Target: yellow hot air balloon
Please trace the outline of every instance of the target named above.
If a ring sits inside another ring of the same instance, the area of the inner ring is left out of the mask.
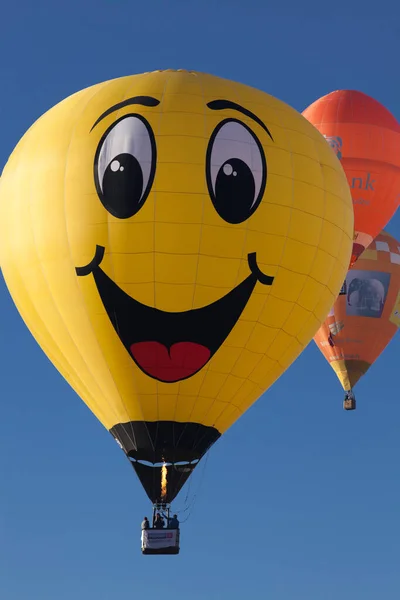
[[[352,246],[353,216],[351,196],[342,166],[320,133],[298,112],[273,97],[256,89],[206,74],[169,70],[119,78],[82,90],[53,107],[33,125],[18,144],[4,169],[0,194],[0,258],[7,286],[26,324],[52,362],[123,448],[152,502],[171,502],[205,452],[294,361],[312,338],[334,302],[346,274]]]

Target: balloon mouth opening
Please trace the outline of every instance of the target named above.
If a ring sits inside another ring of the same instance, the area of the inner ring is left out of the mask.
[[[138,477],[148,496],[152,502],[172,502],[211,446],[221,437],[221,433],[216,427],[202,424],[196,421],[186,421],[166,420],[148,421],[138,420],[115,424],[109,431],[128,459],[131,466]]]
[[[165,466],[170,467],[176,467],[195,466],[199,463],[200,459],[186,460],[175,461],[173,462],[167,460],[164,462],[152,462],[145,460],[137,459],[133,457],[128,455],[129,460],[133,463],[141,464],[141,465],[153,468],[161,468]]]
[[[170,504],[175,498],[184,484],[191,475],[198,464],[199,460],[190,461],[182,461],[171,463],[167,461],[160,463],[150,463],[140,460],[133,460],[130,456],[129,458],[132,466],[139,478],[148,495],[152,502],[161,505]]]

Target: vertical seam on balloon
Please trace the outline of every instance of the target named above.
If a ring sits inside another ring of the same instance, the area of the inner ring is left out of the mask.
[[[152,438],[144,416],[140,393],[136,393],[137,404],[142,414],[142,421],[147,432],[148,438],[152,446],[154,462],[156,462],[156,445],[158,429],[158,416],[159,412],[158,405],[158,383],[156,380],[156,388],[157,416],[157,428],[154,442]],[[155,216],[155,205],[156,191],[153,189],[154,199],[154,237],[153,241],[154,273],[154,307],[155,305],[155,287],[156,283],[155,274],[155,225],[156,221]],[[132,424],[127,410],[121,394],[121,401],[125,408],[132,433],[133,439],[131,438],[135,445],[136,446],[135,436]],[[163,94],[160,100],[160,108],[159,121],[161,121],[162,105],[162,101],[167,83],[166,81]],[[130,370],[133,376],[132,379],[133,385],[135,381],[135,374],[133,364],[130,364]],[[124,427],[126,433],[126,428]]]
[[[236,287],[239,278],[240,268],[244,261],[244,253],[246,246],[249,230],[249,224],[253,216],[246,220],[245,228],[245,232],[241,254],[240,263],[236,277],[235,282]],[[239,354],[231,368],[231,371],[227,375],[223,384],[219,390],[218,394],[220,393],[223,387],[228,380],[233,371],[238,363],[241,359],[245,350],[247,350],[246,346],[254,330],[254,326],[253,329],[248,338],[245,345],[240,349]],[[266,187],[264,191],[263,201],[266,195],[268,183],[268,160],[266,155],[266,171],[265,175],[266,179]],[[244,378],[239,388],[235,394],[237,394],[243,386],[247,379],[248,378]],[[242,95],[238,98],[241,104],[245,106],[246,102],[242,99]],[[259,358],[257,366],[261,360],[263,356],[259,354]],[[265,295],[268,299],[269,293]],[[265,155],[264,145],[262,145]],[[252,158],[252,154],[250,150],[251,159]],[[265,300],[263,306],[265,306],[266,298]],[[236,406],[233,403],[232,406]]]
[[[88,322],[92,330],[95,340],[97,341],[99,350],[113,383],[127,415],[129,422],[129,416],[121,394],[111,371],[104,356],[103,350],[99,342],[92,322],[89,314],[87,314]],[[105,401],[105,405],[109,407],[114,414],[117,421],[118,420],[114,406],[108,402],[106,397],[103,393],[88,365],[74,340],[71,338],[88,370],[96,386],[100,391],[101,396],[103,396]],[[71,259],[71,263],[73,264],[72,255],[70,247],[70,243],[66,205],[65,180],[66,179],[68,158],[65,165],[64,178],[64,204],[63,202],[65,217],[66,235],[68,244],[68,248]],[[82,109],[81,114],[82,115],[89,104],[97,94],[98,94],[104,89],[105,85],[101,85],[101,87],[95,91]],[[86,305],[82,291],[78,283],[77,279],[75,279],[75,283],[84,305]],[[136,444],[135,437],[131,438],[124,425],[122,426],[127,436],[135,446]],[[71,135],[69,146],[70,147],[76,127],[74,125]],[[110,87],[113,82],[111,81],[107,83]]]
[[[156,222],[157,224],[156,215],[156,210],[157,188],[154,191],[154,206],[153,229],[153,256],[154,264],[153,262],[154,284],[154,307],[157,308],[156,305]],[[165,96],[169,78],[172,76],[170,74],[165,77],[164,87],[161,96],[159,105],[160,109],[158,121],[158,133],[157,140],[160,137],[161,123],[163,116],[163,106],[162,102]],[[157,411],[156,430],[154,442],[154,462],[156,462],[156,450],[159,426],[159,418],[160,414],[159,405],[159,383],[156,379],[156,393]],[[159,157],[157,154],[157,162]]]
[[[218,416],[214,420],[214,424],[220,416],[226,409],[231,404],[230,401],[221,401],[218,396],[222,388],[225,384],[229,377],[230,373],[227,373],[224,381],[219,388],[208,409],[203,415],[201,419],[204,423],[217,401],[223,404],[222,408]],[[205,373],[199,387],[198,391],[196,395],[196,399],[193,404],[189,417],[190,420],[192,415],[196,404],[201,395],[202,388],[205,383],[208,373],[211,372],[210,369],[211,359],[202,371]],[[201,439],[197,440],[200,430],[198,429],[197,433],[194,437],[192,448],[196,448]],[[203,90],[204,106],[205,106],[204,86]],[[244,244],[242,251],[242,255],[245,246]],[[204,209],[204,200],[203,202],[203,211]],[[206,112],[204,112],[204,113],[206,117]],[[248,226],[248,222],[246,225]],[[208,191],[207,194],[208,197]]]
[[[273,105],[270,105],[271,110],[275,115],[283,134],[286,138],[290,152],[289,152],[292,171],[292,199],[290,213],[286,235],[280,259],[277,265],[275,277],[278,277],[286,247],[292,220],[294,200],[294,174],[293,159],[289,136],[288,136],[286,128],[282,126],[282,123]],[[279,364],[277,360],[268,356],[268,352],[282,329],[282,327],[277,327],[276,332],[268,346],[264,350],[262,358],[268,358],[269,360]],[[261,387],[258,383],[253,381],[251,377],[259,364],[258,362],[257,365],[251,369],[245,379],[255,386]],[[260,316],[258,316],[256,320],[246,343],[247,344],[257,325],[260,324]],[[266,296],[259,315],[263,313],[269,297],[274,296],[271,292]],[[232,398],[233,401],[239,392],[238,390]],[[259,398],[258,396],[254,402]],[[268,390],[264,390],[265,393]]]
[[[202,216],[200,226],[198,250],[197,261],[193,286],[192,305],[192,310],[194,309],[194,305],[199,265],[201,253],[201,248],[203,229],[204,221],[205,199],[209,195],[204,177],[203,184]],[[203,75],[199,74],[198,77],[198,81],[202,91],[203,107],[203,132],[204,140],[208,139],[206,133],[207,131],[206,100],[204,93]],[[175,422],[178,404],[180,400],[181,386],[181,382],[179,382],[175,402],[173,418]],[[198,393],[192,407],[187,422],[189,422],[193,413],[194,407],[198,398]],[[204,168],[206,168],[205,162],[206,160],[206,155],[204,155]],[[207,371],[205,370],[203,380],[203,382]],[[178,441],[179,441],[183,433],[182,431]],[[200,383],[199,390],[200,391],[201,384]]]
[[[197,281],[198,272],[201,253],[200,254],[201,246],[202,236],[204,221],[205,197],[208,196],[208,192],[206,184],[205,176],[203,182],[203,187],[202,218],[200,224],[200,230],[198,252],[198,257],[196,267],[194,283],[193,289],[192,304],[192,311],[194,308],[194,304]],[[203,105],[203,132],[204,140],[208,139],[207,138],[207,127],[206,104],[206,97],[205,99],[203,80],[202,82],[202,75],[199,79],[199,81],[202,93]],[[204,162],[205,163],[206,159],[206,155],[204,155]],[[207,166],[204,164],[204,169]]]
[[[154,198],[153,217],[153,301],[154,307],[156,310],[156,239],[156,202],[158,178],[157,177],[158,164],[156,165],[155,177],[152,185],[156,187],[153,191]],[[158,423],[159,409],[159,384],[157,380],[155,380],[155,385],[156,389],[155,393],[157,410],[157,416],[156,420]],[[153,453],[154,451],[153,457],[154,463],[156,458],[156,447],[158,431],[158,426],[157,426],[154,440]],[[158,121],[158,132],[160,130],[162,115],[162,109],[161,96],[159,107],[160,111]],[[165,76],[164,91],[165,89],[166,83],[168,76]],[[157,152],[157,163],[159,163],[160,156]],[[157,143],[157,137],[156,139],[156,145]]]
[[[197,393],[185,425],[181,432],[177,442],[178,444],[183,435],[187,427],[187,423],[191,421],[194,409],[200,396],[201,388],[209,371],[210,361],[209,361],[202,370],[202,374],[204,374]],[[205,101],[204,88],[202,84],[202,95],[204,102],[204,114],[204,133],[206,130],[206,120]],[[197,445],[197,439],[199,432],[199,427],[193,440],[192,449],[195,449]],[[199,250],[197,267],[196,274],[198,271],[198,266],[200,257],[201,237],[200,233]],[[208,191],[207,194],[203,195],[203,216],[204,214],[204,209],[205,197],[208,196]],[[194,302],[195,288],[194,290],[192,302]],[[202,221],[201,228],[202,228],[203,223]],[[201,77],[205,77],[202,74]],[[176,400],[179,401],[179,398]]]
[[[126,414],[127,418],[127,422],[130,423],[130,417],[125,403],[122,395],[120,391],[113,375],[104,355],[103,349],[99,342],[93,325],[90,318],[90,315],[88,315],[91,326],[94,336],[97,341],[100,352],[103,358],[105,364],[109,372],[111,378],[114,384],[122,406]],[[130,424],[131,436],[129,434],[125,425],[121,424],[121,425],[127,436],[131,440],[132,444],[136,447],[136,437],[133,428],[132,424]],[[108,245],[111,250],[110,238],[109,221],[109,214],[107,210],[106,215],[107,233]],[[110,267],[115,276],[112,258],[112,250],[109,254],[110,258]],[[109,88],[113,85],[114,81],[112,79],[108,84]],[[108,407],[110,405],[107,403]],[[68,229],[67,234],[68,236]]]
[[[202,368],[203,377],[199,385],[198,391],[196,395],[189,415],[188,422],[190,422],[196,405],[201,395],[202,388],[205,382],[207,375],[210,371],[210,367],[211,359],[203,369]],[[202,83],[202,93],[204,109],[204,135],[207,131],[206,124],[207,120],[206,105],[206,101],[203,82]],[[200,431],[199,427],[193,440],[192,449],[195,449],[201,440],[197,439]],[[208,190],[205,190],[203,197],[203,216],[204,212],[205,198],[209,198]],[[209,408],[208,413],[214,405],[217,400],[217,396],[221,388],[220,388],[217,394]],[[180,440],[185,430],[183,430],[180,436],[178,441]],[[199,249],[199,260],[200,258],[200,247]],[[201,420],[205,420],[204,415]],[[229,375],[229,373],[226,377],[225,382]],[[198,259],[197,270],[198,268],[199,261]],[[201,227],[203,227],[203,223],[201,223]],[[208,137],[205,135],[205,140]],[[194,300],[194,293],[193,295],[193,302]],[[226,383],[224,382],[221,387]],[[200,240],[200,246],[201,244],[201,238]],[[226,408],[224,406],[223,410]],[[205,180],[204,183],[205,186]]]
[[[200,372],[203,376],[201,382],[199,382],[199,387],[197,392],[188,417],[185,425],[182,430],[176,443],[178,445],[186,429],[187,425],[191,421],[194,410],[200,397],[201,389],[209,371],[211,361],[209,361]],[[206,115],[205,98],[203,80],[205,76],[203,74],[199,74],[199,82],[201,86],[203,99],[204,131],[205,134],[206,130],[206,125],[207,119]],[[202,219],[199,245],[199,250],[196,274],[197,276],[200,257],[202,226],[203,228],[203,221]],[[202,213],[204,217],[205,201],[205,197],[209,197],[208,190],[204,187],[205,193],[203,197]],[[197,433],[194,437],[192,447],[194,450],[197,446],[197,438],[200,428],[198,428]],[[193,307],[195,295],[195,289],[197,278],[196,278],[193,292],[192,307]],[[180,386],[178,389],[176,403],[179,402],[179,398],[178,394],[180,390]],[[204,160],[206,160],[206,156],[204,156]],[[205,179],[204,184],[205,186]]]
[[[217,394],[217,399],[223,387],[224,387],[233,371],[241,359],[246,350],[254,355],[255,353],[247,349],[247,345],[254,331],[256,326],[259,322],[259,318],[257,318],[244,346],[240,348],[239,353],[232,366],[230,371],[227,375]],[[251,217],[246,222],[245,229],[245,233],[241,255],[240,264],[236,278],[236,285],[239,277],[240,267],[244,260],[244,251],[246,246],[249,229],[249,224]],[[238,376],[237,377],[242,380],[239,387],[228,403],[229,406],[237,407],[233,402],[234,398],[236,397],[248,379],[247,376],[243,378]],[[263,201],[267,193],[268,177],[268,161],[266,155],[266,188],[264,191]],[[265,355],[258,353],[258,359],[256,365],[254,365],[253,370],[257,367]],[[270,293],[267,293],[263,305],[259,314],[263,312],[266,303]],[[247,104],[241,98],[239,99],[243,105]],[[225,408],[222,412],[223,412],[227,409]]]
[[[240,263],[235,281],[235,288],[238,283],[240,268],[244,261],[247,265],[244,255],[245,250],[249,231],[249,225],[253,215],[252,215],[246,220],[245,227],[245,231],[241,255]],[[265,157],[266,172],[265,175],[265,187],[262,202],[265,196],[268,183],[268,160],[264,149],[264,145],[261,144]],[[240,102],[243,106],[247,105],[242,95],[238,93]],[[251,150],[251,142],[249,142],[251,160],[253,157]],[[253,168],[253,162],[252,165]]]
[[[344,228],[340,228],[341,235],[341,240],[340,245],[342,245],[343,239],[346,236]],[[326,186],[324,185],[324,194],[325,206],[324,219],[326,214]],[[347,185],[347,177],[342,166],[341,166],[344,176],[344,185]],[[345,208],[343,199],[341,197],[340,199],[343,209],[343,213],[345,212]],[[335,268],[335,262],[333,264],[330,275],[329,282],[333,272]],[[315,307],[312,312],[316,319],[319,320],[315,314]],[[324,286],[329,289],[327,290],[331,291],[328,285]],[[324,184],[325,184],[325,179],[324,174],[323,176]],[[334,133],[337,133],[336,127]],[[336,256],[335,254],[335,260],[337,264]],[[337,115],[336,122],[338,119],[338,113]],[[339,227],[336,224],[335,226],[339,229]],[[353,239],[350,238],[351,244]],[[337,111],[339,110],[337,107]],[[321,235],[320,240],[321,242]],[[322,230],[321,233],[322,236]],[[326,106],[325,109],[326,111]],[[323,170],[322,173],[323,174]]]
[[[117,388],[121,403],[126,413],[127,418],[127,422],[131,431],[132,437],[129,436],[126,430],[126,427],[122,425],[125,432],[128,436],[135,447],[137,447],[136,441],[136,437],[130,415],[127,406],[121,393],[110,370],[111,376]],[[113,280],[116,281],[115,276],[115,271],[113,261],[113,253],[111,248],[110,223],[110,213],[106,210],[107,226],[107,235],[109,251],[108,253],[110,258],[110,266],[113,276]],[[143,411],[137,390],[134,374],[134,369],[132,363],[129,361],[129,368],[133,375],[131,383],[134,388],[137,401],[138,407],[142,415],[142,421],[145,423]],[[124,100],[129,98],[131,86],[129,80],[124,96]],[[121,114],[122,108],[115,112],[114,121]],[[149,438],[154,450],[154,445],[146,424],[145,426]],[[116,312],[114,312],[114,320],[119,330]],[[112,86],[115,80],[110,80],[109,85]],[[100,347],[104,358],[103,349]],[[120,340],[118,336],[118,343]]]
[[[11,262],[12,266],[11,270],[17,274],[19,285],[24,291],[32,310],[34,311],[35,318],[40,322],[41,328],[44,334],[40,333],[40,327],[36,328],[32,323],[28,327],[24,312],[18,301],[13,298],[15,306],[27,327],[40,347],[59,372],[64,377],[63,372],[67,372],[68,362],[65,364],[59,358],[55,358],[54,352],[62,357],[62,353],[60,349],[53,339],[48,328],[37,309],[34,302],[29,293],[25,282],[17,266],[14,253],[12,253],[12,258]],[[80,386],[85,389],[87,388],[78,381],[76,377],[73,377],[74,390],[78,393]],[[51,350],[47,343],[44,340],[47,336],[53,343],[55,350]],[[88,396],[93,400],[92,396],[88,392]],[[7,233],[9,233],[9,229],[7,229]]]
[[[55,358],[54,351],[51,351],[48,345],[44,340],[47,335],[54,344],[56,354],[63,355],[57,344],[55,344],[47,327],[36,308],[34,303],[29,294],[26,285],[14,260],[13,262],[13,271],[17,273],[19,285],[24,291],[34,313],[35,317],[40,323],[40,327],[35,327],[31,324],[27,327],[40,347],[59,372],[64,377],[63,372],[67,372],[68,362],[65,364],[57,358]],[[86,387],[74,375],[72,378],[74,391],[79,394],[82,388],[87,392],[94,405],[96,404]],[[27,323],[24,316],[24,312],[17,301],[13,298],[14,303],[20,315],[25,323]],[[40,333],[40,328],[46,333],[44,335]]]
[[[95,384],[98,388],[96,381],[93,376],[76,343],[69,331],[66,325],[65,321],[61,312],[54,299],[49,282],[40,260],[40,256],[38,251],[35,232],[35,228],[33,223],[32,214],[32,187],[30,182],[29,204],[28,202],[29,212],[33,242],[39,267],[43,277],[45,285],[49,294],[50,299],[61,322],[68,336],[74,345],[78,355],[81,359],[83,363],[86,367],[88,371],[89,376],[92,377]],[[69,365],[72,369],[72,366],[69,362]],[[100,387],[99,389],[101,394]]]
[[[115,272],[113,262],[113,255],[110,236],[110,214],[107,210],[106,213],[107,239],[108,245],[108,251],[110,268],[114,282],[115,280]],[[110,368],[109,370],[112,378],[114,382],[119,396],[123,407],[126,414],[126,419],[129,424],[131,420],[129,413],[124,401],[113,376]],[[132,436],[131,441],[136,447],[136,439],[132,425],[130,425]],[[107,365],[107,363],[102,348],[99,343],[99,347],[104,360]],[[118,328],[117,316],[114,312],[114,317],[117,328]],[[118,116],[122,110],[120,110],[113,114]],[[108,82],[110,88],[113,82],[113,81]],[[97,340],[97,336],[94,331],[95,336]],[[127,97],[126,94],[124,99]],[[116,118],[114,115],[114,119]]]
[[[177,442],[175,442],[175,429],[174,424],[176,420],[177,407],[180,399],[181,381],[179,381],[177,390],[175,398],[175,402],[172,420],[173,422],[172,429],[173,427],[173,448],[175,449],[183,434],[186,428],[186,424],[183,428]],[[198,259],[197,261],[195,278],[193,287],[192,306],[192,311],[193,309],[198,269],[200,257],[200,253],[202,234],[203,218],[200,224],[199,244],[198,251]],[[193,403],[192,409],[186,422],[186,423],[190,421],[190,418],[193,411],[194,405]],[[202,215],[204,215],[204,196],[203,201],[202,211],[203,211]],[[205,108],[202,109],[205,111]]]
[[[320,168],[323,180],[324,186],[324,213],[322,218],[324,223],[327,207],[327,192],[324,171],[320,162]],[[331,279],[338,262],[337,258],[336,256],[332,262],[331,272],[330,272],[328,282],[329,283]],[[319,323],[319,327],[321,325],[321,321],[315,313],[315,306],[311,313]],[[322,233],[323,225],[321,227],[317,249],[318,252],[322,237]],[[340,230],[341,231],[340,246],[342,246],[344,235],[344,231],[342,227]],[[312,268],[316,260],[317,252],[312,263],[311,268]],[[340,201],[342,205],[343,213],[345,209],[344,210],[343,201],[340,197]],[[314,144],[318,155],[318,148],[314,140]],[[328,289],[332,293],[328,285],[323,286]],[[336,226],[338,229],[340,227]]]
[[[297,299],[293,302],[293,306],[286,319],[282,324],[278,331],[284,331],[284,327],[294,311],[296,304],[309,313],[309,319],[313,314],[315,318],[316,316],[314,313],[315,308],[311,311],[298,304],[298,301],[304,289],[313,267],[317,256],[322,234],[323,223],[326,212],[326,189],[324,184],[323,192],[324,194],[324,213],[321,219],[321,225],[318,244],[315,248],[315,253],[310,265],[309,271],[305,276],[305,281],[299,292]],[[288,233],[289,234],[292,218],[294,199],[294,187],[295,183],[293,161],[293,152],[291,148],[290,136],[288,136],[285,128],[280,125],[287,139],[288,145],[291,150],[290,153],[292,168],[292,201],[291,212],[288,227]],[[283,370],[281,374],[282,374],[290,367],[285,367],[280,361],[282,357],[290,348],[293,342],[289,344],[284,353],[279,359],[274,359]],[[301,330],[294,336],[290,335],[291,339],[297,341],[304,351],[305,346],[297,337]],[[268,356],[267,353],[276,339],[278,333],[277,333],[265,351],[265,356]],[[249,380],[254,383],[250,378],[256,367],[248,375]],[[286,243],[289,238],[287,234],[284,249],[286,248]],[[323,172],[320,165],[321,174],[324,180]],[[281,266],[280,264],[278,267],[277,274]],[[270,108],[275,112],[274,107]],[[277,115],[278,121],[280,121],[279,116]],[[318,150],[316,155],[319,156]],[[257,323],[260,321],[257,318]]]
[[[239,388],[235,393],[227,404],[229,405],[233,405],[233,401],[247,380],[253,385],[259,385],[249,379],[250,375],[252,374],[256,367],[254,367],[251,371],[246,377],[242,378],[241,384]],[[231,371],[237,363],[254,331],[256,326],[259,322],[259,317],[257,317],[247,339],[246,344],[241,348],[239,356],[236,360],[231,370]],[[221,402],[217,397],[221,389],[221,387],[218,393],[209,407],[203,418],[204,422],[206,420],[217,400]],[[262,313],[265,307],[266,302],[270,295],[270,293],[265,295],[264,302],[261,309],[260,314]],[[287,237],[286,237],[283,250],[282,251],[281,260],[286,245]],[[278,334],[278,332],[271,342],[269,348],[275,339]],[[291,215],[290,215],[288,231],[290,227]],[[293,184],[293,167],[292,169],[292,186]],[[293,193],[292,195],[292,207],[293,205]],[[277,268],[277,274],[279,269],[279,264]],[[266,352],[264,352],[263,357],[266,356]],[[226,383],[227,377],[226,379],[223,385]],[[258,361],[257,365],[260,363]],[[272,110],[274,109],[270,107]]]
[[[67,175],[68,163],[68,154],[76,128],[76,124],[72,131],[68,149],[66,155],[67,157],[65,165],[64,178],[64,194],[63,192],[64,201],[63,205],[65,218],[66,234],[71,262],[73,264],[69,234],[67,213],[66,206],[66,200],[65,183]],[[88,321],[94,337],[98,344],[98,348],[108,371],[113,382],[118,395],[121,396],[120,392],[105,358],[101,345],[100,345],[93,325],[91,321],[90,314],[87,313]],[[102,91],[107,85],[102,84],[100,88],[95,91],[82,109],[81,114],[82,115],[94,97]],[[92,376],[93,380],[95,381],[98,388],[102,391],[95,378],[88,366],[82,354],[81,355],[83,360]],[[86,304],[81,290],[76,279],[76,286],[84,304]],[[106,406],[110,407],[114,413],[116,419],[116,411],[107,401],[106,396],[102,394],[106,402]],[[135,443],[134,437],[131,442]],[[108,85],[111,86],[112,82],[109,82]],[[125,405],[124,406],[125,412],[127,412]],[[112,266],[112,261],[110,261],[110,262]]]
[[[199,388],[197,393],[195,396],[195,400],[193,404],[188,418],[188,422],[191,420],[195,406],[196,406],[201,394],[201,391],[210,370],[211,359],[205,366],[202,370],[203,378],[199,384]],[[203,415],[201,419],[204,423],[206,420],[206,418],[209,413],[217,400],[217,396],[216,396],[209,407],[207,412]],[[197,433],[194,437],[192,446],[192,450],[196,448],[198,443],[199,427]],[[204,113],[205,119],[204,123],[206,124],[205,99],[204,91],[204,87],[202,86],[203,97],[204,101]],[[183,430],[178,440],[178,443],[181,438],[183,434],[184,430]],[[203,200],[203,215],[204,213],[204,198]],[[209,194],[207,189],[207,198]],[[200,76],[204,78],[204,74]]]
[[[282,262],[285,252],[289,236],[292,219],[294,203],[294,187],[295,183],[293,159],[293,153],[290,142],[290,136],[289,136],[286,128],[282,126],[282,122],[274,106],[271,106],[271,110],[275,115],[283,134],[286,138],[288,146],[290,150],[288,152],[290,156],[292,175],[291,179],[292,185],[292,189],[290,213],[286,235],[280,259],[277,266],[275,278],[279,276],[279,272],[282,268]],[[276,328],[277,331],[270,343],[264,351],[264,356],[275,362],[279,362],[277,360],[270,357],[267,354],[272,345],[275,341],[281,330],[282,332],[282,326]],[[275,297],[271,289],[271,293],[266,296],[261,312],[263,312],[269,296]],[[254,367],[248,375],[246,379],[253,383],[255,383],[249,378],[257,367]],[[253,332],[257,324],[260,324],[260,319],[258,317],[252,331]],[[290,315],[294,308],[294,306],[291,312],[288,314]],[[295,305],[295,302],[292,303]]]
[[[229,373],[224,373],[225,377],[224,380],[218,389],[214,398],[203,418],[205,420],[210,413],[216,402],[219,402],[223,404],[221,411],[214,419],[215,424],[221,417],[224,412],[230,407],[238,408],[233,402],[234,396],[227,401],[224,401],[219,398],[220,393],[228,381],[235,367],[241,358],[246,348],[242,347],[239,351],[239,354],[231,368]],[[235,287],[239,278],[240,270],[243,263],[244,257],[243,257],[246,246],[249,229],[249,224],[251,217],[245,221],[243,244],[239,260],[239,264],[235,280]],[[242,380],[239,387],[235,394],[236,396],[246,382],[246,378],[237,377]],[[243,96],[239,94],[238,100],[245,104],[242,99]],[[198,394],[201,394],[201,388],[204,383],[204,379],[203,378]],[[252,331],[247,340],[246,345],[251,336]],[[261,355],[257,363],[262,359]],[[243,224],[240,225],[241,229],[243,229]],[[268,170],[268,162],[266,160],[267,166],[266,164]]]

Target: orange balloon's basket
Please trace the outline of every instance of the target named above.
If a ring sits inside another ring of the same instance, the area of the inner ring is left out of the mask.
[[[355,410],[356,408],[356,400],[354,396],[350,397],[346,396],[343,402],[343,406],[344,410],[348,411],[351,410]]]

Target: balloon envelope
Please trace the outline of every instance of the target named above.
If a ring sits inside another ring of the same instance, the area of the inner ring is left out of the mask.
[[[344,390],[349,391],[368,370],[384,350],[400,326],[400,244],[384,230],[361,255],[353,268],[349,270],[340,294],[327,318],[314,337],[315,342],[335,372]]]
[[[350,266],[354,263],[362,252],[387,224],[397,209],[400,199],[400,125],[393,115],[380,103],[362,92],[347,90],[339,90],[331,93],[317,100],[303,111],[303,115],[323,134],[339,158],[346,173],[351,190],[354,208],[354,242]]]
[[[5,167],[0,192],[0,252],[5,281],[24,320],[47,355],[124,450],[152,501],[171,501],[206,451],[294,361],[320,326],[339,291],[350,258],[353,221],[351,197],[343,169],[322,136],[298,112],[268,94],[218,77],[190,72],[161,71],[112,80],[75,93],[42,116],[23,137]],[[161,488],[162,462],[167,463],[167,492]]]

